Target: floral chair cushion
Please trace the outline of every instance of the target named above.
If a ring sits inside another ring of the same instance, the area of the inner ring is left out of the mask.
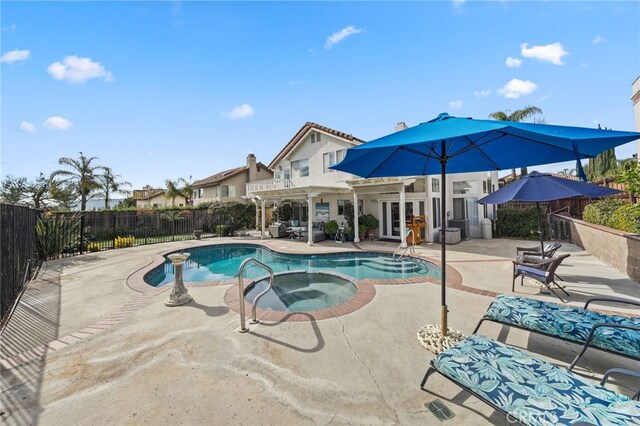
[[[640,403],[547,362],[535,358],[527,353],[480,335],[473,335],[439,355],[432,362],[433,367],[446,376],[507,413],[510,420],[516,420],[529,425],[543,425],[572,424],[576,422],[585,422],[597,425],[640,425]]]
[[[485,314],[483,318],[502,323],[513,325],[571,341],[584,344],[593,326],[599,323],[609,323],[631,325],[640,327],[640,317],[630,318],[622,316],[604,314],[589,310],[559,304],[521,297],[500,295],[494,301]],[[590,345],[599,348],[633,357],[640,358],[640,331],[618,328],[601,327],[597,330]]]

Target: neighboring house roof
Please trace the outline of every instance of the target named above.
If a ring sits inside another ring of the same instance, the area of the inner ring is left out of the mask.
[[[348,134],[311,122],[304,124],[296,134],[284,147],[269,164],[269,168],[273,168],[276,162],[281,159],[294,149],[297,145],[306,135],[310,130],[315,129],[352,142],[357,145],[366,142],[349,134]]]
[[[147,200],[159,195],[163,194],[165,191],[164,189],[155,189],[151,188],[153,189],[133,190],[132,196],[134,200]]]
[[[249,170],[249,166],[243,166],[223,171],[203,179],[195,181],[192,185],[192,189],[209,186],[216,185],[230,178],[240,174]],[[256,166],[264,168],[266,170],[270,169],[259,161]]]

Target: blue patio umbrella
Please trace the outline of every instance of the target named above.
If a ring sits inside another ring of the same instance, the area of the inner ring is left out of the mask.
[[[550,174],[542,174],[537,172],[533,172],[509,184],[495,192],[477,201],[482,204],[501,204],[511,201],[536,202],[538,217],[538,231],[540,235],[541,253],[544,252],[543,236],[541,222],[540,202],[556,200],[577,196],[585,196],[591,198],[597,198],[609,196],[622,192],[618,190],[599,186],[586,182],[557,177]]]
[[[453,117],[443,113],[433,120],[380,138],[349,149],[343,161],[333,166],[334,169],[354,174],[365,178],[440,174],[444,191],[447,173],[455,173],[498,170],[575,160],[580,164],[580,159],[591,158],[608,149],[640,138],[640,133],[550,125]],[[442,334],[447,333],[445,225],[441,226],[441,261],[442,265],[441,284]],[[446,217],[446,198],[442,196],[441,209],[441,223],[444,225]]]

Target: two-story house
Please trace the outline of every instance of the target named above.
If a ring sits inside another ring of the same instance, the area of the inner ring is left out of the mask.
[[[132,196],[136,203],[136,208],[154,208],[177,207],[182,207],[186,205],[186,199],[182,196],[177,196],[175,199],[167,198],[165,194],[166,190],[159,188],[153,188],[149,185],[145,185],[141,190],[133,190]]]
[[[261,163],[257,162],[254,154],[248,154],[245,165],[231,169],[223,171],[203,179],[195,181],[192,185],[193,193],[193,203],[196,205],[207,202],[218,202],[241,201],[246,200],[246,185],[251,182],[259,181],[273,178],[273,172],[268,167]]]
[[[426,215],[426,224],[422,237],[429,242],[437,241],[440,224],[440,200],[443,192],[447,197],[447,205],[451,207],[449,213],[450,225],[463,225],[462,238],[480,237],[480,218],[491,217],[491,213],[477,203],[477,199],[490,192],[490,188],[497,187],[497,172],[454,174],[447,180],[447,188],[441,188],[439,175],[435,176],[394,177],[365,179],[328,168],[344,158],[345,150],[363,143],[362,139],[308,121],[276,156],[268,166],[274,170],[274,179],[247,184],[247,196],[260,203],[263,217],[262,235],[265,236],[264,214],[267,203],[282,203],[291,205],[294,219],[306,222],[309,229],[308,235],[312,235],[312,224],[333,219],[340,223],[345,221],[344,206],[351,202],[355,209],[354,229],[358,229],[357,215],[372,214],[378,218],[380,224],[376,237],[404,242],[407,222],[412,215]],[[398,123],[396,131],[406,128],[405,123]],[[313,244],[310,236],[308,243]]]

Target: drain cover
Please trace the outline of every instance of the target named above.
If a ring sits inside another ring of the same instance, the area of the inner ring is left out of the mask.
[[[446,421],[456,416],[445,406],[443,402],[438,399],[432,401],[424,405],[436,416],[436,418],[442,422]]]

